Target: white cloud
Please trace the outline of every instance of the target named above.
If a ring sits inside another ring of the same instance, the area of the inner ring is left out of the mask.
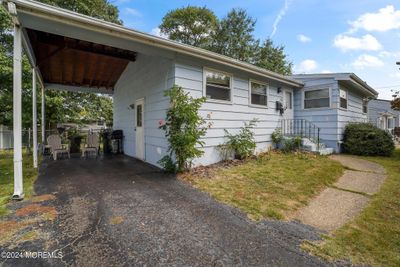
[[[371,55],[365,54],[361,55],[351,64],[356,68],[362,69],[368,67],[380,67],[384,66],[384,62],[382,61],[377,57]]]
[[[393,60],[400,60],[400,51],[383,51],[379,52],[378,56],[382,58],[393,58]]]
[[[277,30],[278,25],[279,23],[285,15],[288,9],[291,2],[291,0],[285,0],[284,5],[280,10],[277,17],[276,18],[273,24],[273,28],[272,32],[270,36],[272,38],[275,34]]]
[[[295,68],[294,68],[296,73],[309,73],[317,69],[318,65],[318,64],[315,60],[309,59],[305,59],[307,60],[303,60],[299,65],[300,66],[295,66]]]
[[[363,29],[367,31],[378,31],[382,32],[400,28],[400,10],[396,10],[393,5],[389,5],[383,8],[382,8],[376,13],[366,13],[362,15],[356,20],[349,23],[352,27],[350,31],[354,32],[359,29]]]
[[[381,50],[382,46],[377,39],[373,36],[369,34],[364,35],[360,38],[359,38],[340,34],[335,37],[334,42],[334,46],[340,49],[345,52],[349,50],[361,50],[374,51]]]
[[[157,28],[153,28],[150,33],[150,34],[160,37],[164,38],[168,38],[168,36],[162,33],[161,32],[160,28],[156,27]]]
[[[142,15],[138,10],[131,8],[126,8],[125,7],[124,12],[127,15],[131,15],[135,17],[142,17]]]
[[[313,40],[309,37],[303,34],[298,34],[297,37],[298,41],[299,41],[303,43],[307,43],[312,41]]]
[[[321,73],[326,74],[334,73],[332,71],[328,70],[322,70]]]

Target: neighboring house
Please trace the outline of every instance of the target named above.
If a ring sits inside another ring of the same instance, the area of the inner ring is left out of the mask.
[[[7,126],[1,125],[0,126],[0,150],[7,149],[11,149],[13,146],[13,134],[12,130],[9,130]]]
[[[377,97],[378,93],[365,82],[353,73],[331,73],[327,74],[314,74],[294,75],[291,77],[304,82],[304,87],[300,90],[295,90],[294,101],[294,115],[295,119],[304,119],[310,121],[320,128],[320,134],[321,142],[332,148],[338,153],[340,152],[344,129],[347,123],[352,122],[367,122],[368,118],[367,114],[368,110],[368,101]]]
[[[294,122],[311,123],[321,130],[321,140],[338,151],[344,126],[349,121],[366,121],[366,100],[375,97],[378,93],[353,74],[300,75],[288,77],[224,56],[205,50],[133,30],[111,23],[33,1],[21,0],[8,1],[10,12],[19,26],[14,29],[16,55],[23,44],[32,66],[36,66],[39,82],[46,90],[53,89],[102,93],[113,95],[113,128],[124,130],[124,150],[126,154],[156,165],[161,158],[167,153],[168,145],[165,134],[159,127],[159,121],[165,119],[170,100],[164,96],[164,91],[176,84],[195,97],[205,96],[207,100],[199,112],[212,124],[204,138],[205,152],[203,156],[195,161],[196,165],[205,165],[217,162],[221,159],[217,146],[224,142],[224,128],[232,133],[238,132],[244,123],[256,118],[258,122],[254,130],[257,144],[257,151],[266,151],[271,145],[271,134],[274,130],[283,128],[283,121]]]
[[[368,105],[368,112],[369,122],[381,129],[386,130],[393,134],[394,127],[400,127],[400,111],[392,110],[390,100],[376,99],[370,101]]]

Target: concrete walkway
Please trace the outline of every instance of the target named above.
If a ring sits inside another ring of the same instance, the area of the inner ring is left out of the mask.
[[[386,177],[384,168],[378,164],[344,155],[332,155],[330,158],[339,162],[348,169],[344,173],[332,187],[326,189],[314,199],[304,208],[298,211],[294,218],[305,224],[313,226],[322,230],[330,231],[338,228],[357,216],[363,209],[368,204],[370,196],[378,192]]]

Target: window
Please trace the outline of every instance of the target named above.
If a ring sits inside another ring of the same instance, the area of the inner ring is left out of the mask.
[[[231,76],[228,75],[220,72],[212,71],[205,71],[206,83],[206,88],[205,90],[206,98],[209,99],[228,101],[231,101]]]
[[[368,113],[368,100],[363,100],[362,107],[363,113]]]
[[[387,128],[389,129],[393,129],[394,127],[394,118],[390,117],[392,118],[387,118],[387,126],[388,124]]]
[[[285,104],[287,109],[292,109],[292,93],[287,91],[285,93]]]
[[[250,83],[251,91],[251,104],[256,105],[268,106],[268,86],[265,84],[260,83],[251,81]]]
[[[142,105],[137,105],[137,115],[136,126],[138,127],[142,127]]]
[[[304,108],[306,109],[313,108],[317,108],[330,107],[329,89],[317,89],[319,90],[305,91],[304,96]]]
[[[340,89],[340,107],[343,108],[347,109],[347,91]]]

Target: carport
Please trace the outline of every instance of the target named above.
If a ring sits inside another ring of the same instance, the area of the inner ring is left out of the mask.
[[[37,107],[36,98],[37,90],[36,85],[40,85],[42,93],[41,125],[42,129],[41,143],[45,144],[45,100],[44,96],[46,90],[62,90],[97,93],[112,95],[116,83],[128,64],[136,60],[137,52],[133,50],[110,45],[110,40],[95,34],[89,34],[82,31],[82,24],[72,26],[71,22],[60,22],[48,15],[49,10],[44,10],[47,6],[40,4],[43,14],[31,7],[37,4],[27,1],[9,1],[4,3],[14,22],[14,44],[13,63],[14,67],[13,80],[13,118],[14,140],[14,190],[13,199],[20,199],[24,197],[23,185],[22,154],[22,108],[21,103],[22,95],[21,91],[22,77],[22,51],[24,50],[32,67],[33,125],[33,149],[34,168],[38,167]]]

